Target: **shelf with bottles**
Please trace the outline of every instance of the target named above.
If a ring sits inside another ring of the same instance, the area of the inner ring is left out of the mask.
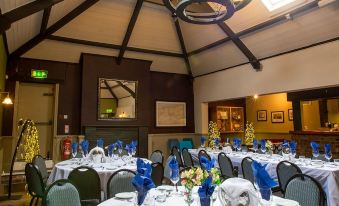
[[[221,133],[238,132],[243,132],[244,130],[244,109],[241,107],[235,107],[217,106],[216,109],[217,122],[218,128],[219,128]]]

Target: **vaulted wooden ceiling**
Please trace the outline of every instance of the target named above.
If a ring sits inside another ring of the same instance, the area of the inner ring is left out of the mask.
[[[91,53],[149,60],[153,61],[150,69],[157,71],[188,74],[192,72],[192,76],[198,76],[248,63],[255,63],[267,58],[277,55],[326,42],[334,41],[339,39],[339,6],[338,2],[319,8],[317,1],[306,0],[305,5],[283,13],[270,13],[263,5],[260,0],[254,0],[246,7],[238,12],[230,19],[219,25],[200,25],[190,24],[173,18],[169,10],[162,5],[162,0],[65,0],[55,4],[51,7],[35,13],[12,24],[10,29],[6,31],[6,36],[10,57],[14,58],[18,56],[78,63],[81,53]],[[5,14],[34,0],[0,0],[1,13]]]

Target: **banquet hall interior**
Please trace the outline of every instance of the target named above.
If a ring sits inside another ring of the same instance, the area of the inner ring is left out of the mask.
[[[339,0],[0,0],[0,122],[0,206],[25,205],[60,206],[111,205],[226,206],[240,205],[305,206],[339,206]]]

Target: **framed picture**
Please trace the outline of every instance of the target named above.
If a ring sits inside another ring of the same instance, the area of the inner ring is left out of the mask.
[[[293,121],[293,109],[288,109],[288,117],[289,121]]]
[[[257,121],[267,121],[267,110],[258,110],[257,113]]]
[[[284,123],[284,112],[282,111],[273,111],[275,112],[271,112],[271,122],[274,123]]]
[[[186,126],[186,103],[184,102],[178,102],[160,101],[156,101],[156,127],[182,127]]]

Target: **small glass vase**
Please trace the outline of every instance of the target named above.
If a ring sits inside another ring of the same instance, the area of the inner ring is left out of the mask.
[[[204,198],[200,198],[200,206],[210,206],[211,204],[211,197],[208,197]]]
[[[190,206],[194,201],[192,194],[192,189],[194,188],[187,188],[185,187],[184,197],[185,201],[186,202],[188,206]]]

